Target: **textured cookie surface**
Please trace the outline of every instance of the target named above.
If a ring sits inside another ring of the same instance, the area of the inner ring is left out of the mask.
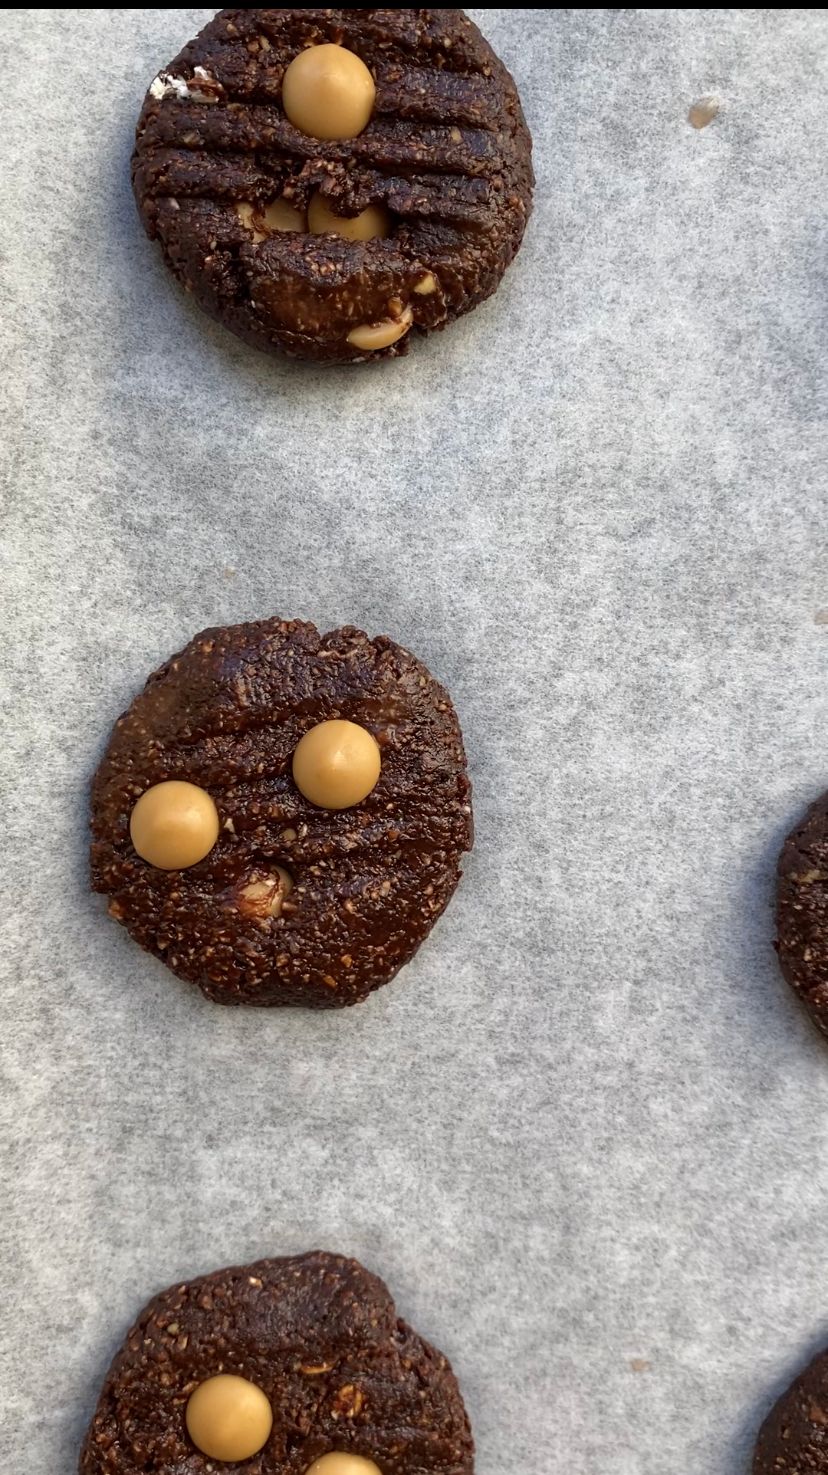
[[[358,325],[412,315],[415,331],[441,328],[492,294],[520,244],[532,202],[531,142],[513,80],[468,17],[461,10],[250,10],[223,10],[153,81],[140,114],[133,164],[134,191],[145,229],[160,242],[169,267],[211,315],[260,348],[333,363],[367,357],[347,336]],[[288,121],[282,106],[282,79],[289,63],[309,45],[338,43],[364,60],[376,82],[376,104],[369,124],[357,138],[331,142],[304,135]],[[372,205],[388,208],[392,223],[389,237],[360,243],[305,231],[254,229],[252,213],[281,198],[303,212],[317,190],[337,216],[352,216]],[[379,354],[393,357],[407,351],[410,332]]]
[[[767,1417],[758,1436],[754,1458],[753,1475],[824,1475],[828,1470],[828,1353],[820,1353],[779,1399]]]
[[[92,786],[92,887],[110,896],[110,910],[138,942],[217,1003],[337,1007],[357,1002],[392,977],[427,935],[458,884],[461,856],[472,842],[470,790],[459,723],[447,693],[414,656],[390,640],[347,628],[321,635],[312,624],[274,620],[206,631],[158,670],[116,725]],[[211,794],[219,814],[219,839],[202,861],[179,871],[160,870],[138,857],[130,837],[130,812],[145,789],[169,779],[192,782]],[[381,751],[380,781],[359,805],[339,811],[314,807],[292,781],[292,754],[305,731],[335,717],[353,721],[374,734]],[[248,887],[275,873],[282,866],[295,883],[278,917],[264,916],[248,899]]]
[[[385,1285],[356,1262],[319,1252],[218,1272],[161,1293],[144,1309],[110,1367],[80,1459],[80,1475],[206,1475],[220,1469],[231,1475],[303,1475],[317,1458],[335,1450],[373,1460],[383,1475],[469,1475],[473,1468],[473,1442],[461,1396],[449,1362],[400,1320]],[[218,1464],[196,1450],[186,1432],[185,1411],[190,1394],[205,1380],[223,1371],[249,1379],[267,1395],[273,1411],[273,1431],[261,1452],[237,1465]]]
[[[828,1035],[828,793],[813,804],[785,841],[778,865],[777,926],[779,959],[784,976],[806,1007],[813,1021],[824,1034]]]

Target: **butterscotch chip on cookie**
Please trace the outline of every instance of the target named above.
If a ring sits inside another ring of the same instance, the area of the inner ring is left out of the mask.
[[[513,79],[468,17],[460,9],[224,10],[152,81],[139,119],[132,167],[135,198],[148,235],[158,240],[170,269],[209,314],[263,350],[326,362],[361,361],[404,354],[413,335],[442,328],[492,294],[522,241],[532,197],[531,141]]]
[[[318,1252],[220,1271],[162,1292],[143,1310],[110,1367],[80,1456],[79,1475],[134,1475],[141,1470],[163,1475],[216,1475],[217,1469],[253,1475],[473,1475],[473,1442],[462,1398],[448,1360],[399,1319],[385,1284],[353,1260]]]
[[[828,1035],[828,792],[812,805],[786,839],[778,863],[777,918],[777,946],[780,964],[784,976],[807,1010],[814,1023],[823,1034]]]
[[[413,655],[390,640],[347,627],[321,635],[312,624],[274,619],[204,632],[154,674],[116,725],[92,786],[92,887],[110,897],[110,912],[140,944],[217,1003],[338,1007],[356,1003],[393,977],[426,937],[460,881],[462,853],[472,846],[471,792],[459,723],[448,693]]]

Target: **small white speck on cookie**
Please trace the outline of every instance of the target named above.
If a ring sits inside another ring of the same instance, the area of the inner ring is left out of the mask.
[[[215,80],[203,67],[197,66],[194,70],[193,82],[189,82],[183,78],[163,73],[159,73],[150,86],[149,92],[152,97],[159,100],[171,94],[182,100],[190,99],[194,101],[211,103],[218,100],[215,90],[207,91],[203,88],[217,88]],[[201,87],[192,85],[194,81],[204,85]]]

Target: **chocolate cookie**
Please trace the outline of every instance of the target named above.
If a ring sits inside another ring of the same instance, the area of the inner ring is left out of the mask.
[[[532,202],[531,142],[513,80],[471,21],[459,9],[223,10],[152,82],[140,116],[132,165],[135,196],[148,235],[159,240],[168,266],[206,311],[256,347],[327,363],[405,354],[412,329],[425,332],[444,327],[493,293],[522,240]]]
[[[145,1307],[110,1367],[80,1458],[79,1475],[134,1475],[138,1470],[164,1475],[207,1475],[217,1467],[250,1475],[472,1475],[473,1441],[460,1392],[448,1361],[400,1320],[385,1284],[353,1260],[318,1252],[224,1270],[163,1292]]]
[[[756,1444],[752,1475],[821,1475],[828,1473],[828,1351],[818,1354],[778,1400],[763,1423]]]
[[[312,624],[271,620],[204,632],[156,672],[116,725],[92,786],[92,887],[111,896],[110,911],[141,945],[217,1003],[338,1007],[356,1003],[394,976],[426,937],[459,883],[461,855],[472,846],[471,795],[460,728],[448,694],[413,655],[390,640],[347,627],[321,636]]]
[[[804,1004],[816,1026],[828,1036],[828,793],[813,804],[785,841],[778,864],[777,923],[779,960],[785,978]]]

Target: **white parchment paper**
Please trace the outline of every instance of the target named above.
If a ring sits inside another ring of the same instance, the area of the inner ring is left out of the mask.
[[[479,1439],[478,1475],[745,1475],[752,1436],[775,1393],[828,1335],[828,1052],[787,994],[772,953],[772,868],[785,829],[828,781],[826,490],[826,270],[828,21],[824,10],[491,11],[472,11],[517,78],[536,141],[537,204],[522,254],[491,303],[398,363],[329,372],[268,361],[209,323],[171,281],[139,226],[127,182],[132,129],[148,80],[210,16],[210,10],[7,11],[3,16],[2,187],[5,619],[2,638],[5,897],[2,952],[2,1469],[9,1475],[71,1475],[100,1381],[131,1317],[156,1288],[226,1263],[322,1245],[355,1254],[386,1277],[404,1314],[455,1362]],[[475,785],[478,843],[455,901],[414,964],[365,1006],[340,1015],[216,1009],[139,951],[86,888],[86,787],[112,723],[153,668],[201,627],[278,613],[391,633],[449,685],[463,721]],[[688,126],[687,107],[707,93],[721,98],[721,115],[703,132]]]

